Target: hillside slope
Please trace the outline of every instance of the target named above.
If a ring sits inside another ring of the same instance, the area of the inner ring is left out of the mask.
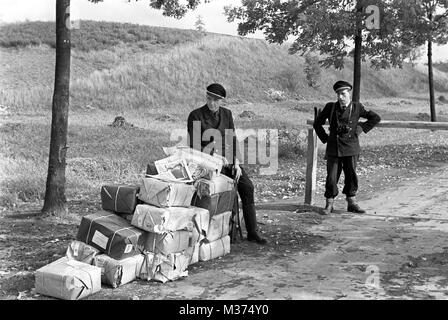
[[[334,81],[341,78],[350,80],[352,76],[352,62],[347,61],[345,70],[323,69],[318,88],[308,87],[304,70],[305,63],[303,57],[288,55],[287,46],[269,44],[263,40],[212,34],[202,34],[195,31],[151,27],[126,24],[87,21],[81,23],[82,29],[74,32],[72,58],[71,109],[75,110],[86,106],[106,110],[150,109],[157,113],[159,111],[177,113],[189,110],[203,101],[204,86],[212,82],[220,82],[229,90],[229,103],[273,101],[265,92],[270,89],[285,91],[287,96],[301,100],[315,101],[334,97],[331,88]],[[0,27],[4,34],[0,39],[0,85],[2,92],[0,104],[20,109],[50,110],[52,95],[55,57],[51,23],[31,22]],[[368,67],[368,63],[364,63],[363,69],[362,94],[363,99],[424,94],[427,90],[426,70],[405,65],[403,69],[375,70]],[[448,91],[447,73],[436,72],[436,88],[439,92]]]

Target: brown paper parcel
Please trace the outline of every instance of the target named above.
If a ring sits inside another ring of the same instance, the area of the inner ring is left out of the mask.
[[[63,257],[37,270],[35,274],[35,288],[37,293],[65,300],[75,300],[84,298],[101,290],[101,269],[95,266],[74,260],[71,260],[66,257]]]
[[[234,188],[234,180],[222,174],[222,175],[216,177],[211,180],[201,179],[197,180],[194,184],[197,190],[197,195],[202,198],[202,197],[209,196],[227,191],[232,191]]]
[[[199,260],[201,261],[205,261],[209,260],[226,255],[226,254],[230,253],[230,238],[229,236],[225,236],[225,237],[209,243],[202,243],[199,248]]]
[[[178,231],[168,232],[161,234],[151,232],[147,232],[144,246],[146,250],[155,253],[160,253],[166,255],[172,253],[176,253],[184,251],[188,248],[191,232],[187,230],[180,230]]]
[[[66,252],[66,256],[71,260],[75,260],[89,264],[92,264],[95,256],[100,254],[99,250],[87,244],[80,241],[74,240],[76,241],[72,241],[68,247]]]
[[[164,283],[168,281],[173,281],[183,277],[188,277],[188,272],[187,270],[190,257],[185,251],[181,253],[173,253],[168,255],[156,254],[149,252],[145,252],[145,259],[138,277],[141,279],[149,281],[150,280],[158,281]]]
[[[144,232],[141,230],[131,225],[129,221],[113,213],[104,211],[100,211],[83,217],[81,221],[76,239],[92,246],[104,253],[115,259],[123,259],[140,253],[144,238]]]
[[[183,182],[165,181],[150,177],[146,177],[142,179],[139,195],[138,193],[138,198],[145,203],[159,207],[173,207],[171,206],[182,207],[189,206],[191,202],[196,189],[193,185],[189,185]]]
[[[136,279],[139,273],[145,258],[143,254],[139,254],[131,257],[120,260],[114,259],[104,254],[100,254],[94,258],[94,265],[101,268],[101,282],[109,285],[115,288],[122,285],[129,283]]]
[[[228,211],[214,216],[210,219],[210,222],[206,238],[208,242],[212,242],[219,239],[225,237],[223,236],[229,235],[230,227],[230,223],[231,213],[232,212]]]
[[[104,185],[101,189],[101,194],[102,210],[109,210],[118,213],[132,214],[134,211],[137,204],[137,195],[139,190],[139,186],[125,185]]]
[[[193,218],[198,212],[198,208],[192,207],[176,207],[160,208],[146,204],[139,204],[136,208],[131,223],[134,226],[146,231],[162,234],[166,232],[182,230],[189,230],[191,231],[194,225]]]

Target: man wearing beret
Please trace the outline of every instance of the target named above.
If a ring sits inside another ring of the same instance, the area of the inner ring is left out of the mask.
[[[242,202],[242,210],[247,232],[247,240],[255,242],[259,244],[267,244],[266,239],[260,237],[257,231],[257,223],[254,199],[254,187],[252,182],[245,171],[240,165],[240,154],[235,133],[235,128],[231,111],[221,105],[226,96],[226,90],[221,84],[213,83],[206,87],[206,105],[194,110],[188,115],[187,126],[189,138],[189,147],[212,154],[216,153],[226,158],[229,164],[223,168],[222,173],[228,175],[237,180],[237,189]],[[231,168],[232,164],[236,175],[232,176]],[[214,132],[217,134],[208,136],[207,132]]]
[[[327,103],[322,111],[317,115],[313,126],[317,135],[322,142],[327,145],[326,149],[327,171],[325,190],[326,205],[321,214],[327,215],[333,212],[334,199],[338,194],[338,189],[337,185],[342,171],[344,172],[345,179],[342,193],[346,195],[347,204],[347,211],[357,213],[366,213],[356,202],[356,194],[358,190],[358,179],[356,171],[357,163],[360,153],[359,136],[362,132],[367,133],[382,120],[375,111],[367,110],[360,102],[351,102],[351,97],[352,85],[345,81],[337,81],[333,87],[339,101]],[[328,118],[329,124],[329,131],[328,135],[323,126]],[[360,117],[368,120],[362,123],[358,122]]]

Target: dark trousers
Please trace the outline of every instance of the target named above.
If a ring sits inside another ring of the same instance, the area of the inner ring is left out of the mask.
[[[353,155],[355,156],[341,157],[335,157],[327,156],[327,174],[325,192],[324,196],[327,198],[335,198],[338,194],[338,186],[337,186],[342,170],[344,173],[345,178],[344,183],[344,187],[342,193],[349,197],[353,197],[356,195],[358,188],[358,178],[356,172],[357,162],[359,158],[359,155]]]
[[[254,187],[252,182],[246,172],[242,166],[240,166],[242,172],[239,180],[237,186],[237,190],[239,195],[241,199],[242,205],[243,216],[248,234],[253,234],[257,231],[257,227],[256,214],[254,200]],[[232,178],[234,178],[231,173],[231,168],[223,168],[222,173]]]

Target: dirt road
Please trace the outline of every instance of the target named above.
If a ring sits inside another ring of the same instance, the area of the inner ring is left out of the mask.
[[[336,201],[336,208],[342,212],[326,217],[321,216],[313,210],[304,210],[293,201],[265,204],[258,209],[259,221],[264,234],[271,243],[265,247],[244,241],[233,244],[231,254],[224,257],[190,266],[189,276],[181,280],[164,284],[152,282],[138,281],[114,289],[104,286],[100,292],[87,298],[91,300],[104,299],[207,299],[211,300],[234,299],[411,299],[448,299],[448,246],[446,241],[448,233],[448,165],[434,169],[430,175],[405,181],[376,193],[368,198],[360,198],[360,203],[368,210],[367,214],[359,215],[344,213],[345,202],[340,196]],[[40,265],[32,265],[32,257],[40,256],[45,252],[49,260],[55,260],[63,251],[76,233],[76,225],[56,225],[45,239],[44,252],[32,251],[27,253],[29,261],[15,253],[7,239],[15,236],[22,245],[42,247],[42,239],[32,245],[34,231],[38,234],[47,223],[33,218],[18,220],[4,215],[2,224],[0,240],[4,245],[0,253],[3,266],[16,264],[16,271],[0,273],[1,299],[12,299],[22,290],[21,299],[48,299],[33,293],[34,279],[33,270]],[[21,231],[29,236],[19,237]],[[56,237],[60,237],[58,243],[53,243]],[[317,206],[324,205],[318,201]]]
[[[317,250],[298,251],[291,248],[274,250],[243,242],[244,250],[233,250],[232,254],[213,263],[215,267],[205,270],[195,269],[183,280],[153,287],[139,283],[131,284],[135,295],[142,299],[448,299],[448,293],[448,218],[448,167],[444,166],[435,170],[431,175],[402,183],[361,202],[368,211],[366,215],[335,214],[307,227],[306,233],[315,237],[318,246]],[[266,205],[259,212],[266,222],[282,215],[284,221],[294,222],[298,215],[311,213],[292,213],[293,205]],[[122,287],[117,291],[103,291],[102,297],[117,298],[117,294],[127,297],[129,288]],[[336,204],[339,209],[345,208],[345,202],[340,197]]]

